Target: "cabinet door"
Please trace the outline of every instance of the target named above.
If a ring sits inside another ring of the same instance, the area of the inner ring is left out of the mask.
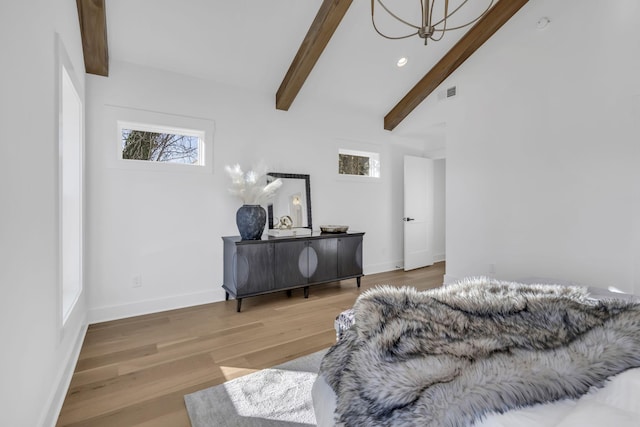
[[[274,289],[274,268],[273,243],[266,244],[250,244],[238,245],[234,259],[234,267],[235,281],[237,292],[237,296],[240,297],[247,295],[260,293]]]
[[[292,241],[288,242],[278,242],[275,246],[275,284],[276,288],[288,288],[307,284],[308,280],[308,247],[306,241]]]
[[[362,275],[362,236],[338,237],[338,276],[342,278]]]
[[[332,239],[322,239],[309,242],[309,283],[331,281],[336,279],[338,272],[338,239],[330,238]]]

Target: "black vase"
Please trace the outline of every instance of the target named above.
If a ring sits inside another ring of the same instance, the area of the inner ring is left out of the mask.
[[[236,214],[236,222],[240,235],[243,240],[257,240],[261,239],[266,222],[267,215],[265,209],[259,205],[243,205],[238,210]]]

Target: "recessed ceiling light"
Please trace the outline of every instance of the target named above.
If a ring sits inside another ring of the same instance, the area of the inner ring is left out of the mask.
[[[402,58],[398,59],[397,64],[396,62],[397,67],[402,67],[406,65],[408,61],[408,58],[406,57],[400,57]]]

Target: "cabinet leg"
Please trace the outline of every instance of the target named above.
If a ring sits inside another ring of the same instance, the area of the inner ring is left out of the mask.
[[[228,301],[229,299],[229,293],[225,291],[225,301]]]
[[[357,287],[360,288],[361,282],[361,278],[360,276],[356,278],[357,282]]]
[[[237,312],[241,312],[241,308],[242,298],[238,298],[240,299],[237,299]]]
[[[291,297],[292,295],[292,289],[291,291],[290,289],[286,291],[286,293],[287,297]]]
[[[305,287],[304,288],[304,298],[308,298],[309,294],[309,287],[307,286]]]

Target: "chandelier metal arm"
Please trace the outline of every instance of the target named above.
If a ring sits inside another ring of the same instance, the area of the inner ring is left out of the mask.
[[[418,34],[417,30],[410,34],[402,36],[388,36],[383,33],[377,28],[374,17],[374,2],[375,0],[371,0],[371,17],[372,25],[375,31],[381,36],[387,39],[394,40],[398,40],[407,38],[412,37]],[[419,27],[406,22],[394,14],[379,0],[377,0],[380,4],[390,15],[404,23],[414,28],[418,29]]]
[[[412,37],[418,34],[418,31],[415,32],[404,36],[388,36],[379,31],[375,23],[372,18],[372,22],[374,30],[381,36],[387,39],[394,40],[398,40],[407,38]]]
[[[444,29],[433,29],[437,32],[441,32],[455,30],[467,27],[472,24],[476,22],[484,16],[489,10],[496,1],[492,0],[489,4],[487,8],[476,18],[466,24],[455,27],[448,28]],[[466,0],[448,16],[451,16],[462,6],[469,0]],[[443,19],[434,25],[436,26],[447,20]]]
[[[422,15],[422,28],[425,28],[429,23],[429,26],[433,15],[433,3],[431,4],[431,8],[429,8],[429,0],[425,0],[427,1],[426,7],[425,8],[424,0],[420,0],[421,9]]]
[[[449,13],[449,0],[444,0],[443,13],[443,18],[433,24],[434,10],[436,0],[419,0],[421,9],[421,22],[422,26],[417,26],[403,19],[394,13],[386,6],[382,0],[371,0],[371,18],[374,29],[379,35],[385,38],[394,40],[408,38],[417,35],[425,40],[425,46],[428,39],[435,41],[440,41],[443,37],[445,32],[465,28],[475,23],[489,11],[495,2],[495,0],[491,0],[485,10],[474,19],[464,24],[453,27],[448,27],[448,20],[460,10],[470,0],[464,0]],[[375,22],[375,4],[376,2],[392,17],[398,21],[416,30],[415,32],[404,36],[387,36],[378,28]],[[434,37],[435,33],[440,33],[438,37]],[[440,29],[435,27],[441,26]]]
[[[387,8],[382,1],[383,0],[376,0],[380,5],[386,12],[397,20],[411,27],[416,29],[416,30],[420,28],[420,27],[410,23],[396,15]],[[373,19],[374,11],[374,1],[375,0],[371,0],[372,19]]]
[[[450,13],[447,13],[448,7],[448,1],[446,1],[445,12],[443,15],[444,17],[433,26],[435,26],[439,25],[444,22],[452,16],[464,6],[469,0],[465,0],[459,5]],[[484,14],[486,11],[482,13]]]
[[[427,0],[427,9],[429,9],[428,15],[425,20],[424,16],[423,19],[423,27],[432,28],[432,24],[433,16],[434,15],[433,10],[435,6],[435,0],[431,1],[431,7],[429,8],[429,0]],[[448,6],[448,0],[445,0],[446,6],[447,8]],[[445,17],[446,15],[446,9],[445,11]]]

